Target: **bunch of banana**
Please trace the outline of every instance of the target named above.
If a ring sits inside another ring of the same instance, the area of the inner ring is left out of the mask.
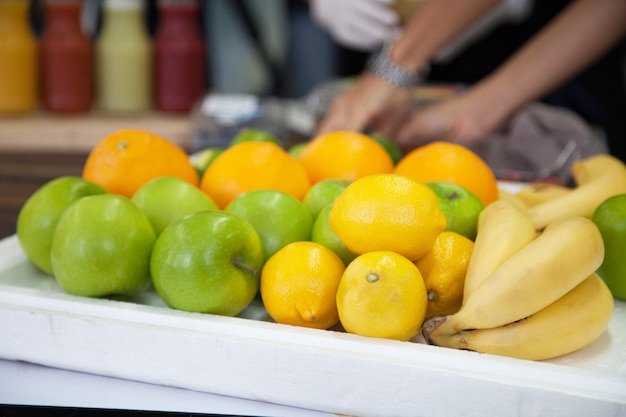
[[[570,193],[572,189],[566,186],[550,183],[531,183],[524,188],[514,196],[521,201],[522,205],[527,209],[558,198]]]
[[[460,310],[453,315],[433,317],[425,322],[422,330],[425,340],[435,345],[534,360],[540,360],[562,355],[581,348],[597,339],[607,327],[613,312],[613,297],[604,282],[594,273],[603,261],[604,247],[600,232],[592,221],[582,216],[574,216],[552,222],[537,236],[528,232],[530,220],[514,203],[500,199],[497,206],[490,205],[481,213],[476,241],[466,280],[466,293]]]
[[[575,162],[572,166],[572,176],[576,185],[573,189],[552,184],[531,184],[517,194],[505,194],[504,197],[508,200],[514,200],[520,207],[525,208],[537,230],[541,230],[554,221],[571,216],[581,216],[590,218],[593,212],[603,201],[615,195],[626,193],[626,165],[620,160],[608,154],[600,154]]]
[[[524,212],[505,200],[498,200],[485,207],[479,216],[477,226],[482,232],[476,235],[473,253],[482,255],[472,257],[469,264],[465,279],[463,295],[464,304],[471,293],[482,284],[485,279],[491,276],[502,263],[520,249],[536,238],[536,232],[533,224]]]

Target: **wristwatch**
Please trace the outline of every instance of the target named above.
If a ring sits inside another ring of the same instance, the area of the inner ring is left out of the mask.
[[[398,88],[413,88],[420,84],[427,76],[429,72],[429,64],[414,72],[407,71],[391,60],[390,53],[392,44],[386,41],[382,46],[379,52],[372,55],[368,60],[365,68],[370,72],[378,76],[390,84]]]

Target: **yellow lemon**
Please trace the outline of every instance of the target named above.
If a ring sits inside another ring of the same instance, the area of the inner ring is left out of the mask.
[[[424,320],[427,307],[427,294],[421,273],[414,263],[399,254],[388,251],[376,251],[360,255],[348,265],[342,276],[337,293],[337,305],[341,323],[347,332],[366,336],[393,339],[405,341],[411,339],[419,330]]]
[[[262,270],[260,288],[263,303],[270,316],[278,323],[322,329],[326,329],[338,323],[339,319],[336,302],[336,293],[345,265],[337,255],[329,249],[317,243],[305,241],[291,243],[285,246],[268,259]]]
[[[379,174],[365,177],[350,184],[335,200],[330,215],[330,225],[339,238],[353,253],[360,254],[373,251],[394,251],[414,262],[430,250],[438,234],[446,228],[446,218],[440,207],[436,194],[425,184],[401,175],[391,174]]]
[[[428,307],[426,315],[427,318],[437,314],[449,315],[455,313],[460,309],[463,298],[463,291],[467,270],[474,246],[474,242],[467,238],[455,232],[445,231],[438,236],[430,252],[416,262],[416,265],[422,274],[428,295]]]

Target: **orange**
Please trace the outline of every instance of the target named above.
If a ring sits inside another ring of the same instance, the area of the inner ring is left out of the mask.
[[[313,184],[325,179],[340,179],[352,181],[368,175],[391,172],[394,166],[393,160],[383,146],[369,136],[358,132],[344,131],[335,131],[317,137],[307,144],[301,152],[299,158],[306,170]]]
[[[395,168],[394,173],[407,176],[423,182],[446,181],[456,183],[464,187],[479,197],[485,206],[498,199],[499,195],[496,178],[493,172],[486,162],[472,151],[463,146],[447,142],[432,142],[432,143],[416,148],[403,157]]]
[[[339,320],[336,302],[336,295],[340,280],[345,269],[343,262],[335,253],[323,246],[313,242],[302,241],[291,243],[285,246],[270,257],[262,269],[260,291],[264,306],[272,318],[279,323],[322,329],[327,329],[336,324]]]
[[[424,256],[415,263],[423,277],[428,296],[428,307],[426,318],[439,314],[448,315],[456,313],[460,308],[462,303],[465,280],[469,263],[474,247],[474,242],[464,236],[452,231],[443,231],[436,239],[431,251]]]
[[[440,208],[436,194],[425,184],[404,176],[391,174],[378,174],[359,179],[348,186],[334,201],[330,212],[329,219],[331,228],[348,249],[357,255],[372,251],[394,251],[414,261],[429,252],[437,236],[446,228],[447,220]]]
[[[303,165],[275,143],[259,141],[248,141],[231,146],[222,153],[209,165],[202,178],[200,188],[208,194],[217,204],[221,209],[225,208],[233,199],[244,192],[265,189],[271,189],[286,192],[301,201],[310,187],[310,181]]]
[[[124,129],[106,136],[99,141],[90,152],[84,165],[82,177],[99,185],[111,193],[123,195],[130,198],[139,188],[151,180],[163,176],[172,176],[181,178],[194,186],[198,186],[198,175],[184,150],[168,140],[149,131]]]

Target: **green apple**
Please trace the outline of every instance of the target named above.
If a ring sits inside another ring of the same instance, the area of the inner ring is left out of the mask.
[[[391,158],[395,166],[399,162],[403,155],[399,147],[392,141],[379,133],[375,132],[369,135],[369,136],[378,142],[387,152]]]
[[[190,160],[192,164],[196,170],[200,180],[204,174],[209,165],[226,149],[221,147],[210,147],[194,153],[190,156]]]
[[[297,241],[305,241],[310,239],[313,222],[313,218],[303,203],[292,196],[282,191],[266,189],[268,190],[257,190],[244,193],[235,198],[224,210],[248,221],[254,228],[262,241],[264,253],[264,262],[276,252],[289,243]]]
[[[250,141],[255,141],[272,142],[282,148],[282,143],[277,138],[267,131],[262,129],[254,128],[242,128],[239,132],[231,141],[229,145],[233,146],[240,143]]]
[[[604,261],[597,272],[604,280],[615,298],[626,300],[626,194],[621,194],[607,199],[597,207],[592,216],[592,219],[600,231],[603,238],[605,249]]]
[[[351,182],[347,180],[331,179],[327,179],[315,183],[308,191],[305,195],[302,201],[305,206],[310,212],[313,218],[315,219],[324,207],[331,203]]]
[[[111,194],[84,197],[70,205],[59,220],[53,239],[51,250],[52,269],[57,281],[65,291],[71,294],[92,297],[100,297],[114,295],[133,296],[148,286],[150,281],[149,270],[150,254],[156,239],[155,234],[147,218],[127,197]]]
[[[59,219],[69,205],[81,198],[91,195],[105,194],[106,190],[100,186],[76,176],[64,176],[52,180],[40,187],[30,196],[22,207],[18,215],[16,227],[16,233],[21,247],[29,260],[40,269],[48,274],[52,274],[50,255],[51,244],[54,232]]]
[[[153,227],[157,236],[170,224],[188,214],[204,210],[216,210],[217,206],[213,200],[204,192],[180,178],[176,177],[165,176],[154,179],[143,185],[133,196],[131,200],[146,215]]]
[[[460,234],[472,240],[476,239],[478,218],[484,207],[482,201],[473,193],[468,190],[464,187],[455,183],[440,181],[442,182],[427,182],[426,185],[438,196],[439,205],[447,220],[447,231],[452,231]]]
[[[263,263],[263,250],[261,240],[252,226],[245,220],[232,214],[221,211],[202,211],[187,216],[175,222],[158,237],[153,249],[150,266],[154,287],[166,304],[172,308],[187,311],[232,316],[239,314],[255,297],[259,289],[260,273]]]
[[[288,149],[288,153],[294,158],[298,158],[305,147],[307,146],[308,142],[300,142],[293,145]]]
[[[316,218],[312,229],[311,240],[326,247],[338,255],[345,265],[347,266],[357,255],[348,249],[344,243],[340,239],[331,228],[329,217],[333,202],[324,207]]]

